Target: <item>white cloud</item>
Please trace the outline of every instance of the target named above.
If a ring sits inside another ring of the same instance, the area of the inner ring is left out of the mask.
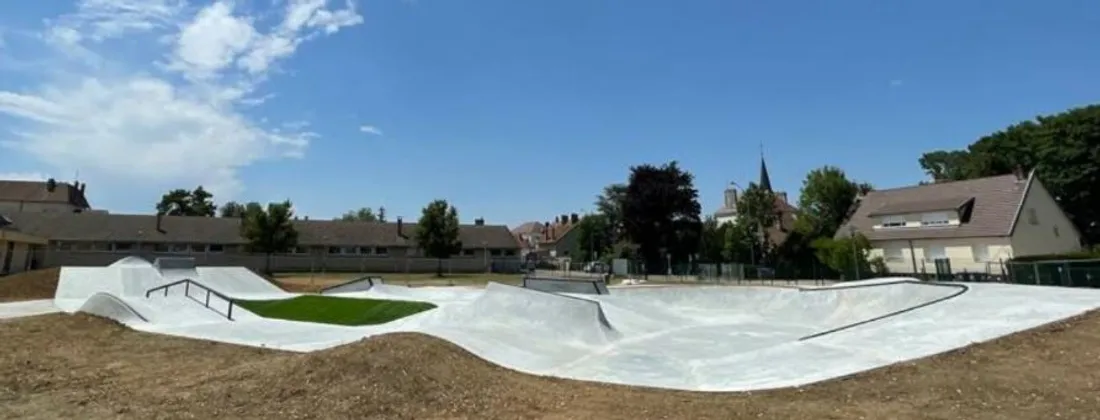
[[[216,1],[202,7],[189,7],[184,0],[80,0],[74,13],[47,20],[39,39],[55,51],[38,84],[21,91],[0,90],[0,113],[17,118],[9,134],[0,130],[0,147],[15,148],[64,174],[78,169],[91,175],[149,185],[204,185],[226,199],[242,190],[237,171],[260,160],[302,156],[315,134],[302,122],[269,124],[264,117],[249,117],[241,110],[261,105],[276,96],[261,89],[275,64],[290,58],[303,43],[363,22],[350,2],[323,0],[290,0],[278,10],[276,21],[265,25],[259,14],[246,14],[229,1]],[[153,48],[153,56],[142,58],[116,56],[115,43],[124,41]]]
[[[359,130],[364,133],[380,136],[383,135],[382,131],[378,128],[374,126],[370,125],[364,125],[360,126]]]

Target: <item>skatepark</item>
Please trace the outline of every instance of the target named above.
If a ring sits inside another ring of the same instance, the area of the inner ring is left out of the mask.
[[[379,325],[347,326],[264,318],[232,303],[237,299],[285,299],[295,297],[246,269],[237,267],[195,267],[168,261],[151,262],[129,257],[107,267],[63,267],[54,300],[0,304],[0,317],[29,316],[52,312],[88,313],[116,320],[137,331],[297,352],[314,352],[389,333],[421,333],[447,340],[492,363],[520,372],[579,380],[695,391],[743,391],[800,386],[940,353],[1065,319],[1100,307],[1100,290],[996,284],[927,283],[905,278],[890,278],[813,288],[701,286],[609,287],[593,293],[552,292],[493,283],[483,287],[409,287],[386,284],[378,279],[358,282],[325,293],[340,297],[423,301],[437,305],[434,309]],[[565,285],[534,287],[570,291]]]

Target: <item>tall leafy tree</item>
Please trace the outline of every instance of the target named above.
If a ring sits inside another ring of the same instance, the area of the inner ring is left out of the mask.
[[[869,188],[869,186],[861,187],[861,184],[849,180],[843,170],[832,166],[824,166],[808,173],[803,183],[799,201],[799,217],[796,222],[795,228],[802,236],[811,240],[821,237],[832,237],[847,217],[849,211],[863,188]]]
[[[377,218],[377,221],[380,222],[384,223],[388,222],[387,217],[387,215],[385,207],[380,206],[377,210],[376,214]]]
[[[418,245],[424,252],[426,256],[437,259],[437,276],[442,277],[443,273],[442,261],[461,251],[463,245],[459,237],[460,227],[457,209],[444,200],[435,200],[423,208],[415,235],[415,239]]]
[[[379,220],[372,209],[368,207],[364,207],[357,210],[347,211],[336,220],[345,221],[370,222],[375,222]]]
[[[186,216],[213,217],[216,213],[217,207],[212,200],[213,196],[201,186],[190,191],[183,189],[174,189],[163,195],[161,199],[156,205],[156,209],[159,214],[178,216]]]
[[[618,241],[623,231],[623,204],[625,200],[627,187],[626,184],[617,183],[606,186],[597,198],[595,205],[598,213],[602,214],[606,219],[607,223],[611,226],[615,241]]]
[[[228,218],[239,218],[244,216],[246,208],[244,204],[239,203],[235,201],[230,201],[225,203],[218,209],[219,217]]]
[[[818,260],[833,270],[843,274],[845,278],[851,280],[872,277],[872,266],[867,257],[867,253],[870,249],[870,243],[866,237],[857,233],[853,236],[837,238],[824,237],[816,239],[812,245]]]
[[[722,262],[726,260],[724,253],[726,238],[726,233],[732,224],[726,223],[720,224],[712,217],[707,217],[704,221],[701,228],[699,250],[698,252],[700,260],[713,263]]]
[[[270,203],[265,210],[257,203],[253,206],[246,206],[245,216],[242,221],[242,235],[249,241],[248,247],[251,252],[263,253],[266,257],[265,271],[270,272],[272,254],[277,253],[288,252],[298,245],[298,233],[293,225],[294,213],[292,204],[289,200],[279,203]]]
[[[576,228],[578,230],[576,243],[577,253],[583,261],[593,261],[600,257],[606,256],[610,254],[614,244],[612,231],[612,227],[605,215],[597,213],[583,216],[580,220]]]
[[[754,228],[740,219],[732,223],[724,224],[722,256],[725,261],[735,262],[744,264],[754,262],[753,252],[756,246],[758,246]]]
[[[924,170],[936,181],[962,180],[1010,173],[1017,167],[1027,170],[1034,170],[1090,244],[1100,243],[1100,194],[1096,193],[1096,185],[1100,185],[1100,105],[1090,105],[1054,115],[1037,117],[1034,121],[1021,122],[979,139],[964,150],[945,151],[941,150],[928,152],[921,157],[919,162]]]
[[[749,187],[745,189],[738,201],[738,220],[749,234],[752,239],[752,262],[760,263],[770,256],[773,245],[767,233],[768,229],[776,225],[780,219],[780,215],[776,206],[776,195],[770,189],[764,188],[754,183],[750,183]]]
[[[665,266],[662,251],[667,252],[674,262],[683,261],[697,252],[701,227],[700,213],[701,209],[698,199],[698,192],[693,185],[693,175],[681,169],[675,161],[659,166],[646,164],[632,167],[622,206],[622,223],[625,236],[638,246],[638,250],[651,270]]]

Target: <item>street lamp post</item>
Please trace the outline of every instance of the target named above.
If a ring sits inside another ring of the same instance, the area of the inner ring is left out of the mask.
[[[855,276],[855,280],[860,280],[859,262],[859,257],[858,246],[855,240],[854,236],[856,232],[855,226],[849,226],[850,237],[850,241],[852,245],[853,249],[853,260]]]

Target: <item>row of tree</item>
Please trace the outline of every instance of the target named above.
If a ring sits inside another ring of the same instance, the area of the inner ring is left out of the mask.
[[[628,258],[642,261],[649,272],[665,272],[669,267],[697,261],[713,262],[740,262],[755,265],[780,265],[797,266],[814,259],[839,271],[849,266],[859,253],[843,252],[857,246],[867,249],[866,239],[833,238],[857,196],[870,190],[870,185],[849,180],[841,169],[828,166],[811,171],[804,180],[796,217],[786,217],[777,206],[777,194],[768,187],[751,182],[740,196],[737,204],[738,216],[734,222],[721,224],[713,217],[703,217],[692,175],[679,167],[675,161],[660,166],[642,165],[632,167],[627,183],[606,186],[596,202],[597,212],[583,217],[578,227],[577,254],[584,260],[616,258]],[[781,243],[773,243],[776,229],[787,239]],[[796,221],[791,226],[781,222],[792,219]]]
[[[739,197],[737,222],[719,225],[713,218],[702,218],[692,175],[672,162],[660,166],[642,165],[631,167],[627,182],[606,186],[595,202],[596,213],[585,216],[580,222],[577,254],[586,260],[619,257],[642,260],[650,272],[664,272],[668,265],[691,261],[730,262],[786,267],[796,275],[809,264],[818,263],[844,274],[857,270],[886,270],[881,261],[868,261],[863,257],[870,243],[859,235],[835,235],[849,214],[857,196],[871,190],[871,185],[849,179],[841,168],[827,166],[813,170],[803,180],[792,227],[779,223],[784,217],[776,207],[775,193],[766,185],[750,184]],[[963,150],[935,151],[924,154],[918,162],[934,182],[956,181],[1011,173],[1015,169],[1034,170],[1090,244],[1100,243],[1100,105],[1092,105],[1016,124],[981,138]],[[782,230],[788,238],[780,244],[769,243],[768,228]]]
[[[298,219],[289,200],[264,206],[257,202],[242,204],[235,202],[227,202],[219,208],[213,201],[213,195],[200,186],[193,190],[175,189],[164,194],[156,206],[158,214],[197,217],[213,217],[216,212],[222,217],[238,217],[242,219],[241,234],[248,242],[249,252],[266,254],[266,269],[270,271],[271,258],[274,254],[289,252],[297,247],[299,235],[293,222]],[[442,261],[460,252],[463,246],[460,237],[460,224],[457,209],[444,200],[434,200],[422,209],[413,238],[426,257],[437,259],[437,276],[443,276]],[[381,206],[376,213],[368,207],[349,212],[336,219],[340,221],[371,222],[386,222],[385,209]],[[479,218],[475,224],[483,224],[484,220]]]

